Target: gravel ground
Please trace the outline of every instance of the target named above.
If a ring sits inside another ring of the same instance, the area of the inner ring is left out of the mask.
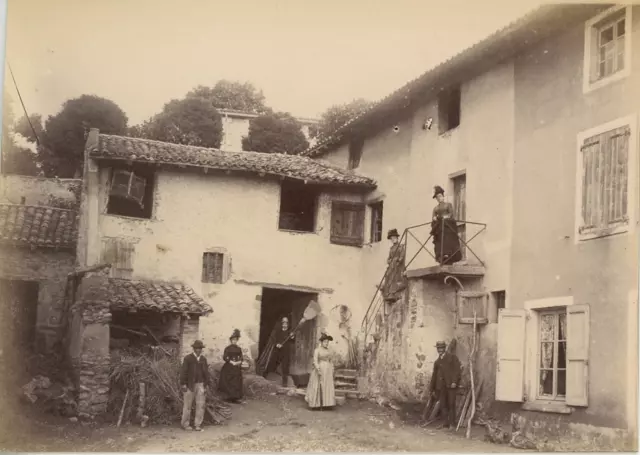
[[[177,427],[154,426],[147,428],[128,426],[117,428],[111,425],[85,424],[60,418],[36,418],[15,413],[11,420],[14,424],[10,429],[4,424],[0,436],[0,451],[75,451],[92,452],[96,451],[141,452],[282,452],[378,452],[382,451],[423,452],[514,452],[513,448],[483,442],[483,429],[478,427],[469,441],[465,438],[462,430],[458,433],[419,427],[414,424],[403,422],[394,410],[363,401],[351,400],[332,411],[309,411],[303,398],[274,395],[260,398],[255,398],[242,405],[234,405],[232,420],[222,426],[206,426],[203,432],[186,432]]]

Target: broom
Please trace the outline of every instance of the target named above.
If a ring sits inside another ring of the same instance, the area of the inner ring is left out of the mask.
[[[283,342],[283,344],[291,338],[297,331],[300,326],[305,322],[313,319],[322,311],[317,301],[312,300],[309,304],[305,309],[302,317],[298,323],[295,328]]]

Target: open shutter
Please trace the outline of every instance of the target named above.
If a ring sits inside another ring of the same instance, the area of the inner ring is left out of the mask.
[[[525,332],[526,312],[522,309],[501,309],[498,318],[498,342],[496,384],[496,401],[523,402],[524,375]]]
[[[365,205],[361,204],[338,201],[333,201],[332,206],[331,233],[331,242],[339,244],[361,246],[364,241],[364,225]]]
[[[589,356],[589,326],[590,322],[589,311],[589,306],[585,304],[573,305],[567,307],[567,378],[566,401],[567,405],[580,406],[588,406],[588,379],[589,374],[588,370]]]

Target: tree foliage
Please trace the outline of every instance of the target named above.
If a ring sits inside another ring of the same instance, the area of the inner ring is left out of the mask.
[[[165,104],[161,112],[143,123],[129,128],[128,134],[133,137],[138,137],[179,144],[213,148],[219,148],[221,143],[223,134],[222,121],[220,114],[210,101],[200,97],[190,96],[182,99],[174,99]]]
[[[243,137],[242,142],[242,148],[246,151],[253,151],[265,153],[275,153],[298,154],[308,148],[309,144],[301,129],[302,125],[289,113],[267,113],[251,120],[250,123],[248,136]]]
[[[248,82],[242,83],[237,81],[219,80],[213,87],[199,86],[188,93],[186,97],[194,97],[208,100],[216,109],[226,109],[255,114],[262,114],[268,112],[269,108],[265,104],[265,98],[262,91],[257,89],[254,85]]]
[[[334,105],[327,109],[322,115],[317,131],[317,135],[321,137],[328,137],[337,131],[341,126],[354,117],[360,114],[374,104],[372,102],[362,99],[356,99],[350,102],[340,105]]]
[[[40,141],[37,154],[43,172],[46,177],[71,178],[81,176],[83,165],[86,136],[91,128],[98,128],[101,133],[120,135],[126,133],[128,118],[122,109],[113,101],[93,95],[83,95],[77,98],[67,100],[57,114],[48,117],[43,126],[41,116],[36,114],[30,117],[32,123]],[[35,143],[36,139],[27,120],[23,118],[17,123],[18,132],[31,142]]]
[[[16,129],[14,125],[15,115],[11,106],[11,98],[5,91],[3,102],[2,141],[1,147],[2,161],[1,166],[3,174],[12,174],[32,176],[37,176],[40,171],[37,164],[35,153],[28,149],[19,146],[16,142],[15,137]]]

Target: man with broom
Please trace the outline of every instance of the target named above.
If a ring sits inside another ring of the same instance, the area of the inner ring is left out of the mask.
[[[434,363],[434,368],[430,383],[430,390],[432,397],[440,401],[440,408],[444,416],[444,422],[437,428],[443,428],[447,426],[451,429],[455,429],[456,407],[456,396],[461,377],[461,363],[455,354],[446,352],[446,343],[443,341],[437,341],[436,346],[438,354],[438,358]]]
[[[204,346],[201,340],[197,340],[192,344],[193,352],[184,357],[180,375],[180,383],[183,394],[183,410],[181,423],[184,430],[193,430],[190,425],[192,404],[195,397],[195,430],[200,431],[204,419],[206,395],[206,388],[210,380],[207,361],[202,354]]]

